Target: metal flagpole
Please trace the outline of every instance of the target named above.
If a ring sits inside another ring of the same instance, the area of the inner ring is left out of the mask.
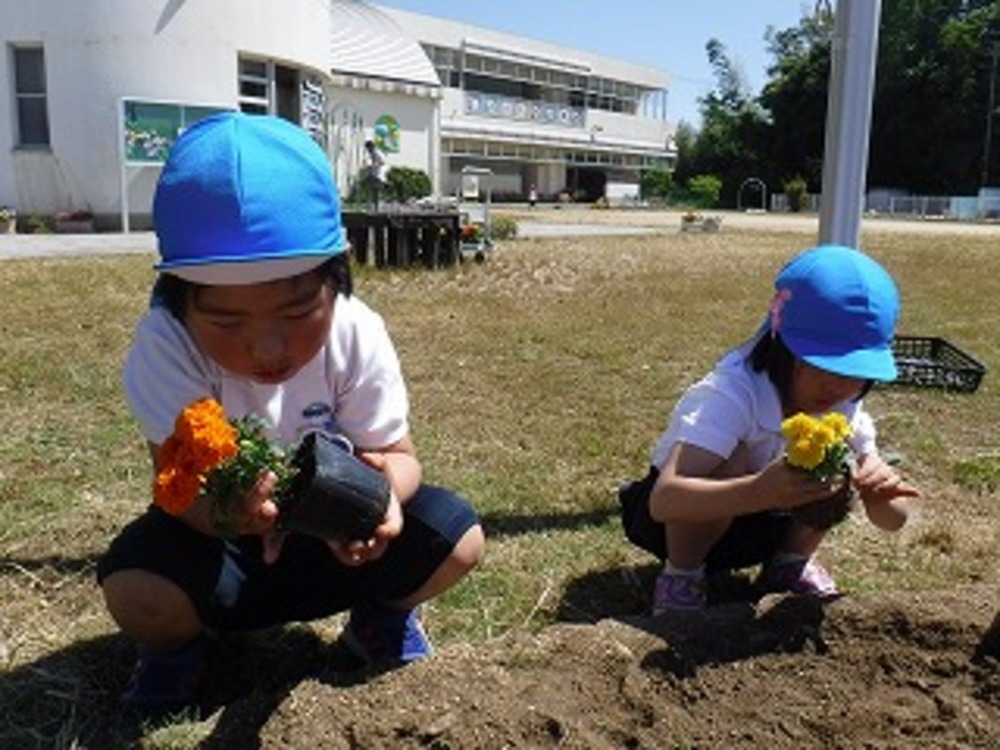
[[[866,181],[871,114],[877,53],[881,0],[837,0],[834,33],[831,45],[831,78],[828,91],[828,108],[825,137],[819,233],[820,244],[839,244],[858,248],[860,241],[860,227]]]

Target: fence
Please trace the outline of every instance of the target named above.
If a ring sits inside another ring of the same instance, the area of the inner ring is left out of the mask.
[[[366,212],[345,210],[342,214],[344,226],[356,258],[360,263],[380,267],[404,267],[419,264],[434,268],[453,264],[461,260],[459,212],[412,211]]]
[[[864,212],[868,215],[879,215],[931,219],[949,219],[975,221],[1000,219],[1000,195],[992,194],[977,196],[911,196],[880,193],[871,193],[865,197]],[[772,194],[769,208],[773,212],[789,212],[788,199],[786,194]],[[808,213],[818,213],[820,208],[820,194],[809,194],[801,211]]]

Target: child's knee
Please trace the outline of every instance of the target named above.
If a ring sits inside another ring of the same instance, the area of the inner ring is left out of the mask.
[[[458,566],[465,572],[472,570],[482,561],[485,551],[485,534],[479,524],[471,527],[459,540],[451,554],[451,561]]]
[[[132,569],[119,571],[108,576],[102,583],[102,589],[109,612],[122,631],[144,642],[154,644],[160,641],[169,643],[176,638],[182,641],[201,628],[200,621],[192,601],[182,589],[172,582],[149,571]]]

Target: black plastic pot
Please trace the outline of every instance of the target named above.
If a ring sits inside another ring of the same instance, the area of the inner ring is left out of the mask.
[[[840,486],[831,495],[794,508],[791,512],[795,518],[806,525],[818,530],[825,530],[829,529],[845,520],[856,504],[856,495],[851,482],[851,474],[848,469],[843,472]]]
[[[299,532],[327,539],[366,540],[371,538],[375,529],[383,522],[389,504],[391,489],[386,477],[354,456],[350,443],[344,438],[314,431],[303,438],[292,459],[295,477],[280,501],[279,527],[285,530]]]

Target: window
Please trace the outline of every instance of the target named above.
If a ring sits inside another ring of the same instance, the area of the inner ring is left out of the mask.
[[[240,57],[239,62],[239,103],[241,111],[254,114],[266,114],[271,110],[273,71],[271,66],[265,61]]]
[[[41,47],[20,47],[13,50],[15,82],[14,86],[18,126],[18,146],[49,146],[50,138],[45,77],[44,52]]]

